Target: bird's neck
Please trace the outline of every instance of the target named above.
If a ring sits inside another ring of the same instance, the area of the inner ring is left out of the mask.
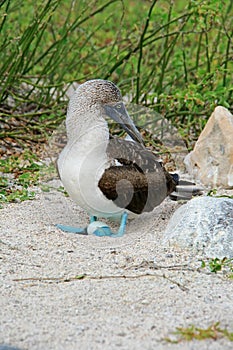
[[[81,111],[76,110],[76,111],[72,113],[68,112],[66,121],[67,135],[69,141],[74,141],[81,142],[85,140],[89,140],[97,142],[101,142],[105,141],[109,139],[109,131],[107,123],[105,119],[101,116],[101,111],[94,109],[84,113]]]

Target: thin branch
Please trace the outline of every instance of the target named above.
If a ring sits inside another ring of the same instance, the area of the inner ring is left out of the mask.
[[[143,32],[142,32],[138,46],[139,48],[139,54],[137,67],[137,71],[136,88],[136,101],[137,105],[139,103],[140,89],[140,79],[141,65],[143,54],[143,44],[146,33],[149,26],[150,21],[152,12],[154,7],[158,0],[154,0],[151,5],[147,16],[146,21]]]

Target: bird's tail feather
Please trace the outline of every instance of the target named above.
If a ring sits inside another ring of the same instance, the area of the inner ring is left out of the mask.
[[[203,193],[204,188],[199,185],[197,185],[194,183],[190,181],[184,180],[179,180],[178,178],[177,184],[175,190],[170,194],[170,198],[173,200],[190,200],[193,196],[200,195]],[[177,174],[173,174],[176,175],[177,177]]]

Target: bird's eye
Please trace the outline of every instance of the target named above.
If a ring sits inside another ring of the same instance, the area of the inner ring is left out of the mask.
[[[118,104],[116,107],[119,109],[121,109],[121,104]]]

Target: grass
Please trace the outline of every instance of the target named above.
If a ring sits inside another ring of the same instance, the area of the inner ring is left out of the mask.
[[[229,195],[218,195],[217,191],[218,193],[218,190],[216,189],[212,189],[206,194],[209,196],[217,198],[223,198],[221,197],[229,198],[233,199],[233,196]]]
[[[211,1],[191,0],[187,2],[181,1],[149,1],[115,0],[69,1],[53,0],[41,1],[1,0],[0,5],[1,14],[0,21],[0,56],[2,64],[0,68],[2,79],[0,89],[0,122],[4,127],[0,134],[2,142],[7,138],[21,142],[25,140],[37,142],[45,141],[47,136],[60,122],[64,117],[66,105],[65,93],[68,85],[74,81],[81,82],[91,78],[104,78],[114,80],[125,93],[131,92],[133,102],[147,105],[172,121],[179,129],[183,137],[189,140],[195,140],[213,109],[218,103],[230,108],[232,104],[232,58],[231,46],[232,32],[231,19],[233,12],[232,1]]]
[[[41,161],[39,156],[35,153],[32,153],[30,149],[26,149],[21,153],[13,154],[7,157],[0,159],[0,209],[3,208],[4,204],[13,202],[20,202],[34,199],[36,194],[34,187],[35,186],[39,187],[43,192],[48,192],[52,189],[61,192],[66,196],[69,196],[63,187],[55,188],[46,183],[48,181],[57,177],[57,172],[54,163],[52,162],[48,165]]]
[[[200,328],[193,325],[191,325],[188,327],[177,327],[175,332],[172,334],[176,336],[176,339],[172,339],[168,337],[164,339],[166,341],[170,343],[180,343],[186,341],[190,341],[195,340],[202,341],[208,339],[216,340],[221,338],[226,337],[228,340],[233,341],[233,332],[229,332],[226,328],[221,328],[220,326],[220,322],[216,322],[206,328]]]
[[[9,201],[31,199],[35,195],[28,189],[32,184],[36,184],[39,170],[38,160],[32,158],[38,145],[45,143],[64,118],[67,105],[66,90],[72,82],[81,82],[93,78],[109,79],[117,83],[123,93],[129,95],[132,102],[149,107],[161,119],[166,118],[173,123],[190,150],[215,106],[219,104],[232,109],[232,85],[233,77],[231,44],[233,5],[232,1],[204,0],[174,1],[156,0],[139,2],[135,0],[49,0],[43,1],[1,0],[0,5],[0,72],[1,76],[0,89],[0,150],[2,154],[1,172],[13,174],[14,181],[5,175],[1,177],[1,201]],[[140,115],[136,121],[141,128],[148,123]],[[26,148],[34,151],[30,156],[25,153]],[[30,164],[21,166],[19,161]],[[11,156],[7,160],[5,152]],[[17,160],[19,149],[21,154]]]
[[[233,277],[233,258],[227,258],[225,257],[221,259],[217,258],[211,258],[205,261],[203,260],[201,263],[201,267],[202,269],[207,268],[210,272],[215,273],[220,272],[220,271],[225,273],[227,276],[227,277],[232,279]]]
[[[16,155],[12,155],[4,159],[0,159],[0,209],[3,205],[3,203],[16,202],[20,202],[26,200],[30,200],[35,198],[35,192],[31,188],[36,184],[38,184],[40,173],[41,170],[44,166],[35,155],[34,155],[29,151],[25,150],[22,154]]]

